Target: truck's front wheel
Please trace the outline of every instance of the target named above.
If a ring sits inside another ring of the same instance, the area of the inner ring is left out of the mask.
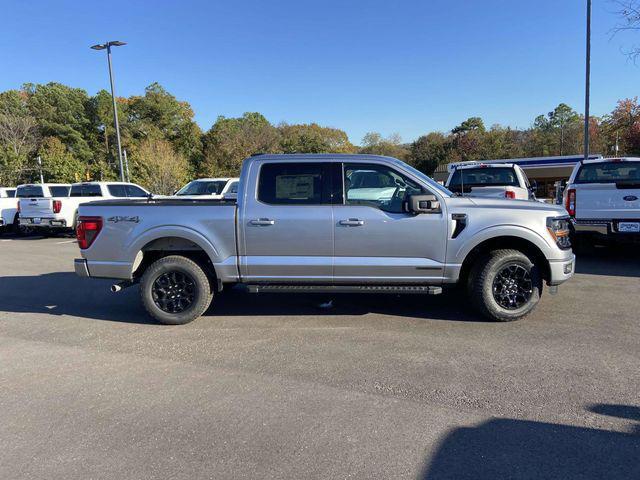
[[[213,291],[209,279],[203,270],[194,262],[186,257],[174,255],[161,258],[149,266],[142,277],[140,292],[143,304],[150,315],[163,324],[176,325],[189,323],[203,314],[209,306],[213,297]]]
[[[482,314],[492,320],[504,322],[516,320],[522,318],[531,312],[538,303],[542,289],[540,273],[536,265],[525,255],[520,251],[508,249],[492,251],[487,257],[481,259],[474,270],[469,286],[473,304]]]

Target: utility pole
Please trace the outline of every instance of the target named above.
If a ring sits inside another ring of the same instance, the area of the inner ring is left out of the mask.
[[[113,76],[111,54],[111,46],[122,46],[127,44],[125,42],[117,41],[110,41],[103,44],[99,44],[89,47],[95,50],[107,50],[108,65],[110,82],[112,100],[113,104],[114,122],[116,133],[118,155],[121,181],[125,182],[125,174],[123,164],[123,159],[120,134],[116,100]]]
[[[585,84],[585,113],[584,122],[585,120],[584,129],[584,160],[588,160],[589,156],[589,118],[590,94],[590,62],[591,40],[591,6],[592,2],[591,0],[587,0],[587,12],[586,19],[587,23],[586,28],[586,61]]]
[[[42,163],[41,156],[39,156],[37,157],[37,161],[39,168],[40,180],[41,184],[44,184],[44,181],[42,167]]]

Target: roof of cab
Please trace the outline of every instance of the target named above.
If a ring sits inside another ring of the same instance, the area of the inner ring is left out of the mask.
[[[391,160],[395,162],[400,161],[397,159],[392,157],[369,154],[349,154],[333,153],[307,154],[295,153],[293,154],[257,154],[251,156],[244,160],[268,160],[289,161],[312,160],[319,160],[328,161],[333,160],[337,161],[356,160]]]

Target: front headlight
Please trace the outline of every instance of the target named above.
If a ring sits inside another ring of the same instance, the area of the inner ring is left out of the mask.
[[[563,249],[567,249],[571,248],[570,237],[570,220],[568,216],[564,216],[560,217],[547,217],[547,229],[559,248]]]

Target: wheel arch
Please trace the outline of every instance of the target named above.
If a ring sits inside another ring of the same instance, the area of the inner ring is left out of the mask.
[[[206,239],[196,232],[186,230],[160,229],[149,233],[138,239],[131,249],[135,256],[133,261],[132,278],[140,278],[151,264],[161,258],[172,255],[180,255],[190,259],[199,265],[212,280],[212,284],[217,289],[221,288],[219,280],[220,276],[216,269],[215,263],[218,258],[218,252]]]
[[[542,249],[535,243],[529,239],[515,235],[501,235],[483,240],[471,248],[467,253],[462,263],[459,278],[461,282],[466,283],[470,273],[477,260],[489,254],[491,251],[503,249],[512,249],[520,251],[532,260],[532,262],[538,266],[543,280],[548,281],[550,278],[550,270],[549,263]]]

